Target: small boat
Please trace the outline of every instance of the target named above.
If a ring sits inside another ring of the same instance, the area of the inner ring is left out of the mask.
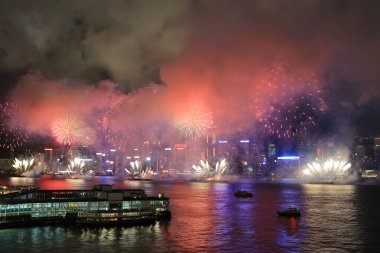
[[[245,190],[239,190],[235,192],[234,195],[235,197],[248,198],[253,197],[253,194],[252,193]]]
[[[301,215],[300,211],[296,208],[292,207],[290,207],[286,209],[281,211],[277,211],[277,214],[280,216],[293,217],[297,217]]]

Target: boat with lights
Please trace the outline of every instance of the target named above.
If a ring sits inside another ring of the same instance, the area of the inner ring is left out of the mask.
[[[245,190],[239,190],[235,192],[234,195],[235,197],[244,198],[248,198],[253,197],[253,194],[252,193]]]
[[[298,209],[293,207],[290,207],[284,210],[278,211],[277,210],[277,214],[280,216],[291,217],[298,217],[302,214],[301,213]]]
[[[90,190],[42,190],[32,187],[24,187],[18,188],[7,186],[3,186],[0,196],[0,228],[4,228],[16,226],[25,226],[47,224],[73,224],[87,226],[121,226],[150,224],[162,219],[169,219],[171,215],[170,208],[170,199],[161,194],[157,196],[147,196],[144,190],[140,189],[126,189],[118,190],[112,189],[112,185],[99,185]]]

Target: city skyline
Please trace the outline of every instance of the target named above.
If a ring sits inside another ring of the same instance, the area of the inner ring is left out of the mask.
[[[363,138],[356,141],[356,145],[348,149],[343,145],[332,143],[306,143],[300,142],[296,148],[289,146],[278,146],[272,143],[259,143],[252,139],[231,139],[205,138],[196,141],[192,140],[186,144],[153,142],[145,141],[124,150],[111,149],[107,150],[95,150],[91,148],[80,146],[71,146],[48,148],[36,153],[31,152],[19,155],[14,157],[13,166],[15,171],[7,169],[2,165],[2,173],[11,175],[15,174],[32,175],[62,173],[82,175],[113,175],[121,178],[126,177],[159,177],[167,175],[176,176],[183,174],[188,176],[203,177],[207,175],[220,179],[225,175],[247,176],[255,178],[268,178],[273,173],[273,180],[279,180],[283,178],[302,178],[302,171],[308,168],[309,164],[314,164],[313,176],[322,175],[323,170],[319,173],[314,172],[318,169],[315,164],[330,161],[344,161],[354,166],[346,172],[354,178],[365,171],[373,170],[377,171],[379,162],[378,137],[373,139]],[[218,174],[218,169],[223,162],[223,172]]]

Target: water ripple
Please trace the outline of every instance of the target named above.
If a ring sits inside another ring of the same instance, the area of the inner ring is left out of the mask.
[[[304,185],[256,184],[251,182],[231,183],[215,183],[137,182],[113,181],[115,188],[136,187],[145,189],[151,194],[164,193],[171,198],[172,219],[167,222],[158,222],[154,225],[126,228],[95,228],[87,229],[75,227],[40,227],[0,230],[0,243],[4,252],[80,252],[249,252],[378,252],[380,248],[380,223],[378,217],[377,197],[380,193],[380,186],[348,185]],[[50,189],[54,187],[90,188],[98,181],[51,181],[37,180],[31,182]],[[276,211],[291,205],[301,209],[303,215],[299,218],[289,218],[277,217]],[[254,198],[242,199],[236,198],[232,194],[238,189],[245,189],[254,193]],[[17,183],[17,179],[12,179],[12,183]]]

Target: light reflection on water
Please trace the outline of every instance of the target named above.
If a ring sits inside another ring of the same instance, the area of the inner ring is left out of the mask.
[[[263,184],[246,181],[231,183],[173,182],[136,181],[120,180],[108,177],[103,177],[92,180],[76,179],[20,178],[0,179],[0,185],[12,184],[17,185],[33,184],[43,189],[91,189],[94,185],[102,183],[113,184],[115,188],[143,188],[151,195],[163,193],[171,198],[172,219],[167,222],[161,222],[154,225],[126,228],[89,228],[53,226],[0,230],[1,252],[13,251],[36,252],[115,252],[279,252],[376,252],[380,250],[380,243],[378,239],[380,223],[378,218],[377,197],[380,193],[380,187],[360,185]],[[303,215],[298,218],[277,217],[276,211],[292,205],[300,209]],[[240,189],[248,190],[254,194],[253,198],[235,198],[232,193]]]

